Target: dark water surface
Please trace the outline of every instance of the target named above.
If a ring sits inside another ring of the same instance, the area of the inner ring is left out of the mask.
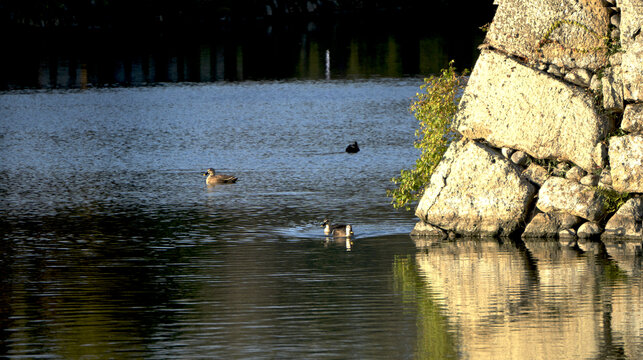
[[[415,220],[413,214],[392,210],[385,195],[390,178],[413,163],[418,154],[412,145],[415,122],[407,108],[421,82],[419,78],[397,79],[179,84],[134,88],[0,92],[0,358],[62,358],[384,359],[638,359],[643,351],[643,301],[640,244],[532,242],[490,240],[427,241],[408,237]],[[319,224],[325,216],[352,223],[357,236],[352,243],[324,238]],[[208,167],[239,176],[238,184],[207,187],[200,173]],[[362,151],[351,156],[342,150],[352,141],[358,141]]]
[[[471,68],[478,56],[477,46],[483,41],[484,33],[478,28],[490,20],[481,14],[477,20],[466,23],[455,14],[434,14],[428,17],[389,16],[340,18],[331,21],[263,22],[236,23],[221,27],[194,29],[168,29],[164,31],[135,32],[62,30],[41,31],[36,29],[1,29],[12,34],[3,45],[4,56],[0,60],[0,90],[9,89],[38,88],[51,89],[126,86],[147,86],[163,82],[171,83],[184,82],[204,83],[224,81],[304,79],[311,80],[416,77],[437,73],[454,59],[458,69]]]

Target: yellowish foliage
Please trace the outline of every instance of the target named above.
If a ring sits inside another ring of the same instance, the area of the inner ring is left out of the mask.
[[[451,127],[452,121],[457,109],[466,81],[466,72],[458,76],[451,60],[448,68],[442,70],[440,76],[431,76],[425,79],[410,108],[415,117],[419,122],[419,127],[415,132],[416,139],[414,146],[422,151],[413,169],[407,170],[402,170],[400,176],[390,180],[398,187],[392,190],[387,190],[387,195],[392,198],[392,203],[395,208],[404,207],[410,211],[409,204],[419,199],[432,174],[442,157],[451,141],[455,139],[457,135]]]

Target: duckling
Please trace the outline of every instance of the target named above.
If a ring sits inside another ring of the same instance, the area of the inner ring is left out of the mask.
[[[348,153],[356,153],[360,151],[359,147],[357,142],[356,141],[351,144],[347,146],[345,151]]]
[[[336,237],[349,237],[354,235],[351,225],[347,225],[341,224],[331,225],[330,220],[326,218],[320,227],[324,227],[324,234],[329,235]]]
[[[206,172],[203,173],[203,176],[207,176],[206,180],[206,184],[211,185],[227,183],[234,183],[236,182],[238,178],[234,176],[221,174],[217,175],[216,176],[215,171],[213,168],[209,168]]]

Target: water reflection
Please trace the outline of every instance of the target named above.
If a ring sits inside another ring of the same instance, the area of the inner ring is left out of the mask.
[[[396,294],[389,287],[391,253],[413,251],[407,236],[385,237],[364,241],[356,251],[346,252],[343,247],[327,246],[322,238],[303,240],[266,235],[264,241],[240,241],[235,244],[227,243],[220,238],[212,242],[194,239],[183,246],[176,246],[175,240],[143,239],[127,239],[123,237],[100,237],[107,242],[101,245],[51,240],[12,244],[14,258],[1,258],[0,267],[4,274],[0,299],[4,311],[0,315],[1,355],[9,358],[44,357],[79,358],[97,356],[124,358],[409,358],[412,347],[414,313],[405,311]]]
[[[328,246],[341,246],[345,247],[346,251],[350,251],[353,249],[354,243],[353,239],[349,237],[326,237],[325,240],[325,245]]]
[[[423,342],[440,340],[438,350],[426,347],[431,356],[420,355],[420,358],[440,358],[431,352],[438,351],[440,356],[479,359],[541,359],[638,358],[643,348],[643,331],[640,326],[643,321],[643,280],[641,273],[640,243],[606,245],[602,243],[567,244],[556,241],[502,241],[493,239],[444,241],[415,239],[418,252],[414,260],[425,286],[419,290],[424,294],[418,306],[428,319],[419,320],[423,334],[418,335],[418,350],[423,351]],[[400,269],[409,269],[404,264],[412,259],[398,259],[395,266]]]
[[[112,86],[136,86],[170,82],[202,82],[277,79],[330,79],[415,76],[436,73],[454,58],[459,68],[471,68],[478,54],[476,44],[481,42],[483,34],[477,28],[480,24],[461,24],[456,28],[445,28],[438,25],[426,25],[407,20],[390,18],[385,21],[375,19],[325,21],[313,23],[255,24],[232,30],[219,29],[211,32],[187,33],[112,35],[91,32],[70,34],[45,33],[37,36],[33,35],[16,36],[7,46],[8,64],[0,71],[7,73],[6,78],[0,75],[0,89],[29,88],[78,88]]]

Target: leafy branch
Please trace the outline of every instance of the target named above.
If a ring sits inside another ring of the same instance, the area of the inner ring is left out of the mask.
[[[410,108],[415,117],[419,122],[419,127],[415,132],[416,139],[414,146],[421,150],[421,155],[416,161],[415,168],[408,170],[402,170],[400,176],[390,180],[399,187],[392,190],[387,190],[387,195],[392,198],[392,203],[395,208],[404,207],[410,211],[409,204],[419,199],[422,195],[425,187],[429,182],[431,175],[437,166],[451,141],[457,137],[456,133],[451,127],[452,121],[457,109],[466,81],[467,70],[462,75],[458,75],[451,60],[448,68],[442,70],[440,76],[431,76],[425,79]]]

